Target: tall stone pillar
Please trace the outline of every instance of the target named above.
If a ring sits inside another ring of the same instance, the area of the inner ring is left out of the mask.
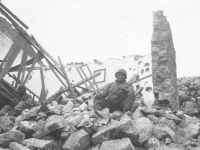
[[[160,11],[153,12],[153,34],[151,42],[152,60],[152,70],[153,84],[154,94],[157,99],[155,100],[161,100],[163,99],[168,100],[171,105],[173,109],[179,109],[178,92],[177,84],[176,63],[176,53],[175,51],[173,42],[172,35],[169,23],[166,18],[163,14],[163,11],[158,10]]]

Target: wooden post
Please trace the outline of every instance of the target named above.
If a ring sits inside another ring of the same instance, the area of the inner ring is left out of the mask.
[[[44,69],[40,68],[40,72],[41,78],[42,87],[40,95],[40,99],[43,100],[45,100],[45,94],[46,96],[45,90],[45,86],[44,77],[43,70]]]
[[[58,57],[61,67],[61,69],[64,75],[68,85],[70,92],[72,95],[75,100],[76,98],[76,97],[71,84],[67,75],[65,71],[65,69],[60,59],[60,57]]]

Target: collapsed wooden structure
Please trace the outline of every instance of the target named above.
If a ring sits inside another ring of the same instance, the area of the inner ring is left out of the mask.
[[[40,70],[42,87],[41,89],[41,93],[39,96],[27,88],[28,91],[33,94],[33,96],[43,103],[47,103],[51,101],[65,92],[69,90],[74,100],[78,94],[80,94],[76,88],[83,84],[87,85],[86,81],[89,82],[93,89],[96,94],[95,88],[91,85],[96,85],[97,91],[99,91],[97,84],[95,82],[95,77],[100,76],[100,72],[94,75],[93,76],[88,66],[87,66],[91,76],[87,77],[82,69],[79,65],[76,66],[77,70],[81,70],[85,77],[86,78],[82,77],[82,81],[79,82],[72,85],[69,80],[64,67],[59,57],[59,62],[50,55],[36,40],[33,35],[29,35],[25,30],[29,27],[26,25],[7,8],[0,2],[0,12],[11,22],[12,26],[17,32],[17,37],[15,38],[13,43],[3,60],[0,61],[0,105],[3,106],[11,102],[12,98],[16,97],[17,95],[16,89],[18,85],[24,85],[28,79],[37,62],[40,66],[39,68]],[[45,60],[48,65],[48,68],[52,70],[52,71],[64,87],[46,100],[48,92],[45,88],[45,84],[44,80],[43,71],[45,68],[44,62]],[[23,52],[21,61],[20,65],[12,66],[17,56],[22,49],[22,53]],[[4,78],[7,75],[13,78],[15,82],[12,85],[5,81]],[[17,76],[11,74],[11,72],[16,71],[18,72]],[[91,92],[90,87],[86,86],[88,90]],[[91,83],[90,80],[94,80],[94,83]],[[32,57],[28,61],[28,56]],[[28,69],[26,67],[32,65]],[[63,78],[65,82],[67,83],[63,82]]]

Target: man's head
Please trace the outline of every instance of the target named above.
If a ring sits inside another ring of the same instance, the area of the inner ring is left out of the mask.
[[[115,77],[116,77],[118,81],[125,81],[127,77],[127,74],[125,70],[124,69],[120,69],[115,73]]]
[[[18,92],[20,97],[26,94],[26,87],[24,85],[20,85],[18,88]]]

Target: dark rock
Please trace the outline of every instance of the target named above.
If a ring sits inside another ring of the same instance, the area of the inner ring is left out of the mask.
[[[31,138],[33,133],[34,133],[33,126],[37,124],[36,122],[22,121],[21,121],[19,126],[19,130],[25,134],[25,138]]]

